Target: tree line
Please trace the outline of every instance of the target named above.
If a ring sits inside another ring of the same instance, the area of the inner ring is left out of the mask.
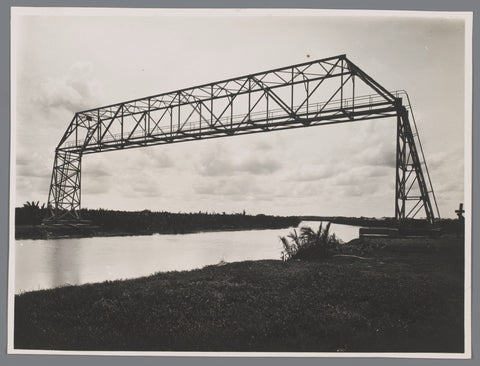
[[[149,210],[137,211],[128,211],[101,209],[81,209],[80,214],[83,221],[108,231],[118,231],[136,233],[144,232],[175,233],[182,233],[200,231],[244,229],[281,228],[296,226],[300,223],[300,218],[293,216],[277,216],[258,214],[260,215],[248,215],[244,212],[235,214],[199,212],[193,213],[173,213],[164,211],[154,212]],[[49,214],[45,204],[41,205],[37,202],[26,202],[22,207],[17,207],[15,211],[16,217],[16,225],[40,225]]]

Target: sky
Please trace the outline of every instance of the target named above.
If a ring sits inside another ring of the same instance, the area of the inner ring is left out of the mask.
[[[406,90],[409,94],[442,217],[454,217],[458,204],[464,200],[465,96],[465,29],[463,20],[444,13],[433,17],[395,16],[390,13],[374,16],[367,12],[351,16],[326,13],[279,13],[275,15],[235,11],[220,14],[209,11],[184,13],[148,10],[136,13],[125,11],[112,15],[70,11],[53,14],[16,15],[12,27],[12,76],[14,91],[16,173],[15,180],[16,205],[20,206],[27,201],[47,202],[55,148],[73,116],[78,111],[321,58],[344,54],[388,90]],[[396,120],[390,118],[351,123],[273,132],[86,155],[82,163],[82,208],[92,208],[186,212],[238,212],[292,215],[394,216]]]

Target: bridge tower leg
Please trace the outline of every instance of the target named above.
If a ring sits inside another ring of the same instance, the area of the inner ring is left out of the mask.
[[[422,167],[423,162],[418,152],[411,126],[407,109],[401,105],[401,99],[398,104],[397,125],[396,158],[396,177],[395,200],[395,218],[400,221],[409,218],[413,218],[424,208],[428,222],[433,224],[434,220],[434,215],[427,185]],[[415,189],[416,182],[418,189]],[[407,204],[408,200],[412,202]]]
[[[48,207],[50,211],[50,216],[45,220],[59,220],[80,219],[80,212],[81,164],[82,154],[57,149],[55,156],[54,165],[51,180],[48,202]]]

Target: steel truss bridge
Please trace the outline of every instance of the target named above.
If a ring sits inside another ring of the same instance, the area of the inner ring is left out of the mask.
[[[88,110],[76,113],[56,148],[48,200],[49,216],[46,221],[54,221],[80,218],[81,198],[81,167],[82,157],[87,154],[196,140],[231,136],[392,117],[396,119],[395,219],[413,218],[423,209],[426,218],[431,223],[440,215],[408,96],[404,91],[390,92],[375,81],[344,55],[340,55],[179,90]]]

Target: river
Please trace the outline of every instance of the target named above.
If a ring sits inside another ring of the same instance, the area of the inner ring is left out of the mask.
[[[292,229],[207,232],[172,235],[159,234],[144,236],[101,237],[39,240],[15,240],[15,293],[52,288],[65,285],[74,285],[112,280],[141,277],[158,272],[189,270],[223,262],[268,259],[280,259],[282,247],[279,237],[287,235]],[[335,224],[331,224],[330,232],[345,242],[358,237],[359,227]],[[317,230],[319,222],[302,222],[299,226],[310,226]]]

